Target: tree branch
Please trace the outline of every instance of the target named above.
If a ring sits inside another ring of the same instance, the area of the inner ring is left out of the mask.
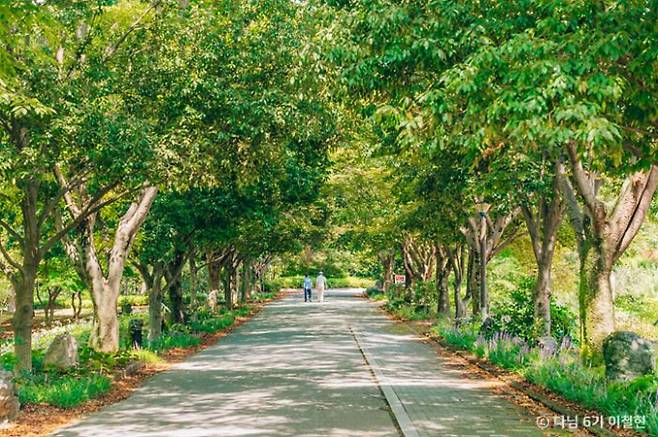
[[[572,142],[567,143],[567,150],[572,166],[574,180],[576,184],[576,187],[582,198],[586,206],[590,212],[594,223],[597,227],[599,231],[605,216],[605,212],[601,203],[597,198],[589,176],[588,176],[583,167],[580,159],[577,154],[576,145]]]
[[[104,56],[101,62],[104,63],[108,61],[116,52],[120,46],[127,38],[127,37],[137,29],[148,14],[158,6],[161,4],[161,0],[155,0],[151,4],[142,15],[137,18],[126,31],[119,38],[116,42],[108,47]]]
[[[86,218],[88,216],[98,211],[104,207],[120,199],[132,190],[127,190],[120,194],[107,200],[94,205],[101,198],[117,185],[117,183],[112,186],[106,187],[93,198],[81,211],[80,215],[64,226],[54,235],[46,241],[40,250],[40,254],[42,255],[46,253],[70,231],[80,225]]]

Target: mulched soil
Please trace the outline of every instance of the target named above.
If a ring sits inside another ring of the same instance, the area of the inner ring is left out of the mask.
[[[122,375],[115,378],[109,392],[78,407],[71,409],[63,409],[44,404],[23,406],[17,419],[6,428],[0,428],[0,435],[8,437],[34,437],[48,435],[58,428],[76,422],[86,415],[129,397],[133,391],[144,383],[146,379],[157,373],[167,370],[174,364],[182,361],[186,358],[214,344],[262,310],[264,303],[255,304],[250,314],[245,317],[239,317],[231,327],[213,334],[201,336],[202,342],[198,347],[170,349],[160,357],[165,361],[160,364],[146,364],[129,375]],[[279,299],[280,295],[273,299]]]

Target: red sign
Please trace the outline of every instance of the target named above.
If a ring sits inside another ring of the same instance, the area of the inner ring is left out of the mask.
[[[406,282],[406,278],[405,275],[395,275],[394,280],[395,284],[403,284]]]

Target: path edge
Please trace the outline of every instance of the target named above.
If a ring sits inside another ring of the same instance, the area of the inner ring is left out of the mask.
[[[350,329],[351,332],[360,351],[363,356],[366,363],[370,368],[374,375],[378,385],[385,398],[386,401],[391,409],[392,415],[397,424],[399,429],[404,437],[418,437],[419,435],[412,421],[406,411],[400,399],[391,385],[387,382],[387,378],[383,374],[375,358],[371,355],[361,337],[351,326]]]

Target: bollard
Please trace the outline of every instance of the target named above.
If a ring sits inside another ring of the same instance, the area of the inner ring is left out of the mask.
[[[130,319],[129,324],[129,329],[131,341],[132,348],[141,348],[143,340],[142,330],[144,321],[140,319]]]

